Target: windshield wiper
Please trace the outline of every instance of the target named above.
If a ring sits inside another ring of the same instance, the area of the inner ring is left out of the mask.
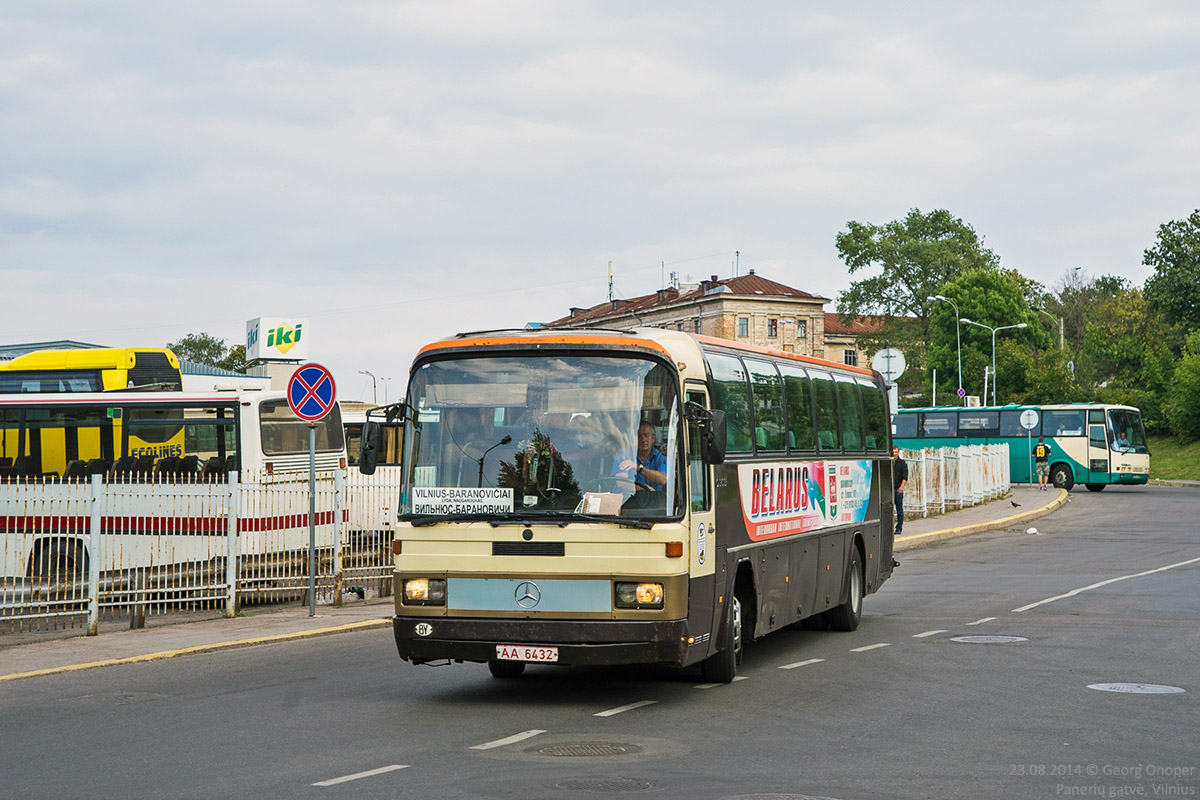
[[[643,529],[650,529],[654,523],[647,520],[610,515],[589,514],[566,512],[540,515],[536,517],[518,517],[508,518],[504,517],[489,521],[494,528],[503,525],[528,525],[553,524],[563,527],[572,522],[598,522],[615,524],[624,527],[629,527]]]
[[[597,522],[614,524],[624,527],[643,529],[650,529],[654,523],[647,520],[610,515],[564,513],[533,516],[523,515],[486,515],[466,513],[443,515],[401,515],[400,520],[417,527],[443,522],[486,522],[493,527],[512,525],[530,526],[543,525],[554,525],[561,528],[573,522]]]

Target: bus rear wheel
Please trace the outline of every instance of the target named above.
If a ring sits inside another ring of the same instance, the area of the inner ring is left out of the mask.
[[[712,683],[731,683],[736,676],[738,667],[742,659],[743,647],[742,617],[741,602],[735,594],[729,598],[720,650],[704,661],[701,666],[702,675],[705,681]]]
[[[1054,487],[1069,491],[1073,488],[1074,484],[1073,474],[1067,465],[1059,463],[1052,466],[1050,474],[1051,481]]]
[[[852,549],[852,556],[847,577],[848,581],[847,598],[845,602],[825,612],[825,617],[831,629],[837,631],[850,632],[856,630],[861,619],[864,588],[863,569],[857,547]]]
[[[1098,492],[1103,491],[1106,485],[1105,484],[1091,483],[1086,483],[1086,488],[1090,491],[1094,492]]]

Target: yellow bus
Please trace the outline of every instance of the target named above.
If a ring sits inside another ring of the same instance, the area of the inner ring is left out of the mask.
[[[0,361],[0,394],[39,393],[99,392],[125,390],[160,391],[182,391],[182,376],[178,359],[170,350],[162,348],[87,348],[83,349],[58,349],[35,351],[7,361]]]
[[[405,401],[382,412],[405,420],[399,512],[393,540],[395,597],[394,636],[401,658],[416,664],[448,660],[486,663],[496,678],[516,677],[531,663],[700,665],[706,680],[727,683],[735,678],[745,642],[789,625],[854,631],[861,619],[863,596],[875,592],[892,573],[893,505],[889,420],[883,378],[869,370],[682,332],[641,328],[627,331],[570,330],[469,333],[425,346],[412,367]],[[369,413],[359,470],[371,474],[383,438]]]

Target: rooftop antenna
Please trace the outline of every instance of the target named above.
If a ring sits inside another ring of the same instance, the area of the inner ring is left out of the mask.
[[[738,277],[740,264],[740,251],[735,251],[735,259],[734,278]]]
[[[608,263],[608,299],[611,303],[614,299],[613,278],[611,259]]]

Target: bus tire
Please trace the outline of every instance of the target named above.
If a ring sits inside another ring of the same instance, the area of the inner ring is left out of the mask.
[[[1055,464],[1051,467],[1050,474],[1051,483],[1054,487],[1070,491],[1074,485],[1073,475],[1071,469],[1065,464],[1060,462]]]
[[[494,678],[501,679],[511,679],[516,678],[522,675],[526,666],[525,662],[519,661],[493,659],[488,661],[488,667],[491,674]]]
[[[736,595],[731,595],[727,605],[726,618],[721,639],[721,649],[701,663],[701,670],[704,681],[712,683],[731,683],[736,676],[738,667],[742,659],[743,647],[742,618],[741,603]]]
[[[858,549],[854,546],[847,576],[848,585],[846,602],[829,610],[824,615],[831,629],[836,631],[849,632],[856,630],[861,619],[864,593],[864,581],[862,564]]]
[[[1090,491],[1094,492],[1098,492],[1103,491],[1106,485],[1105,484],[1091,483],[1086,483],[1086,488]]]

